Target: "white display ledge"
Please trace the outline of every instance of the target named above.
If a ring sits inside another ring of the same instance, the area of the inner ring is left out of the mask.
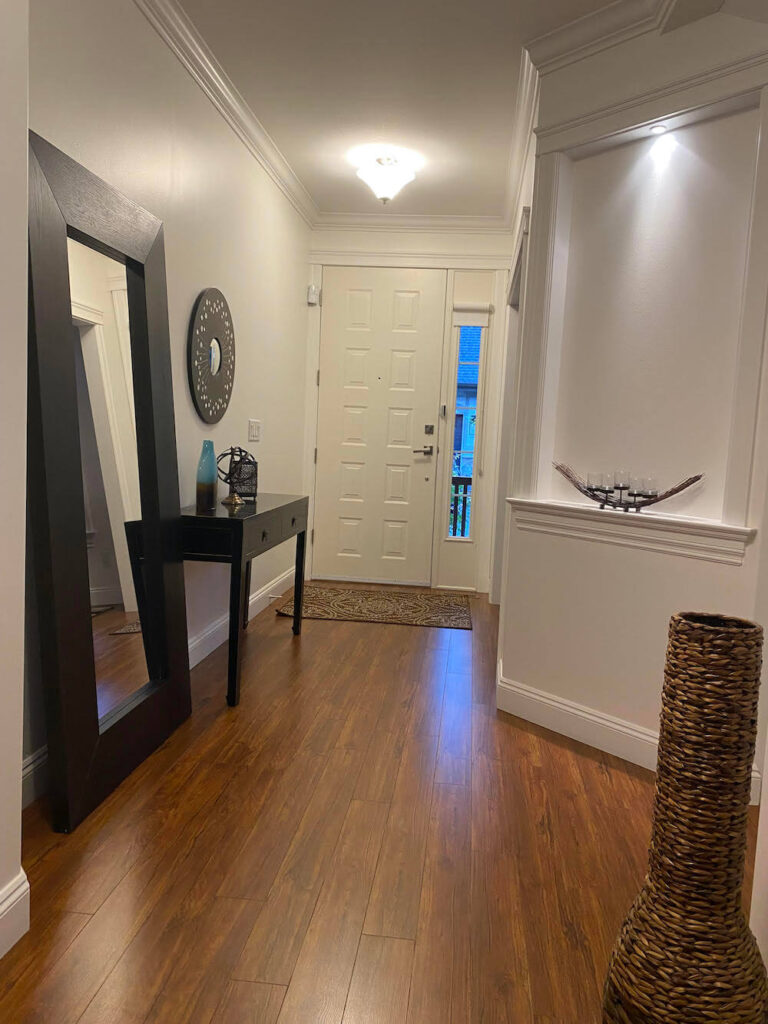
[[[754,539],[757,530],[713,521],[650,512],[630,513],[571,503],[542,500],[507,498],[516,526],[521,530],[562,536],[674,554],[734,565],[742,565],[747,545]]]

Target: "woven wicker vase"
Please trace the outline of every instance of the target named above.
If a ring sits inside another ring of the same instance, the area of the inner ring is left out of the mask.
[[[768,1024],[768,980],[759,952],[741,907],[748,805],[755,740],[763,629],[751,622],[714,615],[684,613],[671,618],[664,683],[653,828],[648,877],[625,922],[611,959],[604,997],[602,1024]]]

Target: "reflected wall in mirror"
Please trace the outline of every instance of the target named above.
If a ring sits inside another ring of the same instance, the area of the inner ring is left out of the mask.
[[[124,524],[141,518],[131,347],[125,266],[73,239],[68,239],[68,258],[75,352],[75,364],[91,614],[98,713],[100,721],[131,699],[150,681]]]

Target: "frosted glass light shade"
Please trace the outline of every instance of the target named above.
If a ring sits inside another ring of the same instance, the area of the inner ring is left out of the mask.
[[[415,179],[415,172],[411,169],[407,168],[388,158],[378,158],[375,162],[358,168],[357,175],[362,180],[371,188],[377,198],[385,202],[395,197],[404,185]]]
[[[373,144],[357,147],[348,153],[348,159],[357,169],[357,176],[369,186],[376,197],[385,203],[396,196],[405,185],[414,180],[416,173],[423,165],[423,158],[415,152],[398,147]]]

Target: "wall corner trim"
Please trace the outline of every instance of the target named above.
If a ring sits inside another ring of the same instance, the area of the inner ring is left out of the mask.
[[[564,698],[504,677],[502,658],[497,664],[497,709],[652,771],[656,771],[658,740],[657,732]],[[752,767],[751,804],[760,804],[761,782],[760,772]]]
[[[707,520],[645,512],[640,514],[616,512],[591,506],[544,500],[507,498],[515,525],[521,530],[631,547],[734,565],[743,565],[746,549],[756,535],[756,529]]]
[[[16,876],[0,889],[0,958],[29,930],[30,898],[30,886],[25,872],[20,868]]]
[[[198,31],[176,0],[134,0],[137,6],[269,176],[310,226],[315,223],[318,213],[314,201],[283,155],[207,45]]]

